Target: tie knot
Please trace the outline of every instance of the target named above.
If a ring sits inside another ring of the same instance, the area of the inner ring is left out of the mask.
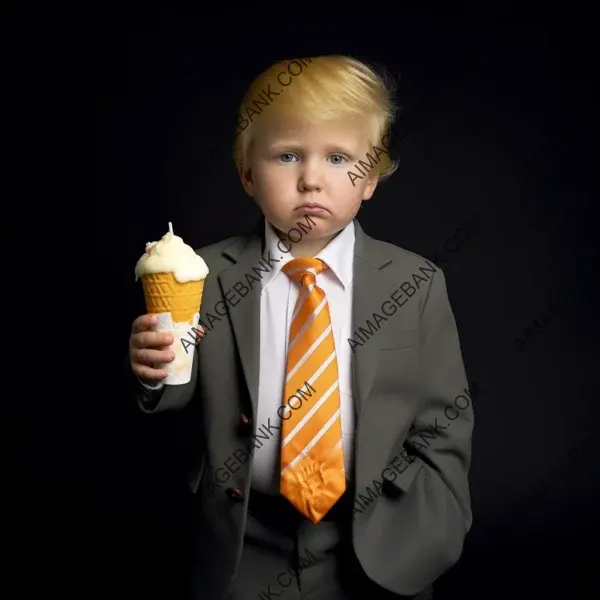
[[[300,283],[305,287],[315,283],[316,281],[316,275],[326,269],[327,265],[322,260],[314,258],[305,258],[304,257],[294,259],[282,267],[282,270],[292,279]]]

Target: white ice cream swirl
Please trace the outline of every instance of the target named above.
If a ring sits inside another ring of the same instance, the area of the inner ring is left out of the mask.
[[[204,279],[208,275],[209,270],[204,260],[188,245],[184,243],[182,238],[168,231],[159,242],[147,242],[146,247],[146,252],[141,256],[136,265],[135,270],[136,282],[142,275],[171,272],[179,283]]]

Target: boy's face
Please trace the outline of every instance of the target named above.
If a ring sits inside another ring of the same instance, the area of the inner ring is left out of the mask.
[[[244,165],[244,172],[240,174],[243,185],[248,194],[255,199],[266,218],[281,232],[286,232],[300,222],[306,224],[306,215],[315,223],[307,234],[314,241],[320,240],[328,242],[354,218],[360,207],[361,201],[370,199],[377,185],[377,177],[349,178],[348,171],[361,175],[354,165],[360,160],[366,160],[366,153],[372,150],[367,141],[367,131],[363,125],[346,121],[315,125],[302,120],[276,116],[257,124],[253,146],[248,154],[248,164]]]

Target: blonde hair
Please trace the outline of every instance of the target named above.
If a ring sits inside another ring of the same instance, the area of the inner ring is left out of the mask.
[[[382,148],[390,146],[383,141],[389,135],[398,111],[393,98],[396,85],[386,73],[349,56],[330,55],[310,58],[291,59],[277,62],[258,75],[249,87],[240,105],[236,124],[237,130],[233,150],[233,158],[237,169],[241,169],[245,163],[252,143],[255,124],[264,111],[276,111],[280,114],[300,116],[312,122],[319,123],[327,120],[352,119],[359,118],[365,120],[369,133],[369,147],[377,147],[382,150],[381,157],[374,170],[382,181],[398,169],[398,161],[391,159],[388,152]]]

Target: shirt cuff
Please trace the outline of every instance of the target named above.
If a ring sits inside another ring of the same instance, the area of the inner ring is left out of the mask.
[[[154,383],[150,383],[146,381],[144,381],[138,377],[139,378],[137,378],[141,386],[145,388],[150,391],[156,391],[160,390],[164,387],[164,383],[160,381]]]

